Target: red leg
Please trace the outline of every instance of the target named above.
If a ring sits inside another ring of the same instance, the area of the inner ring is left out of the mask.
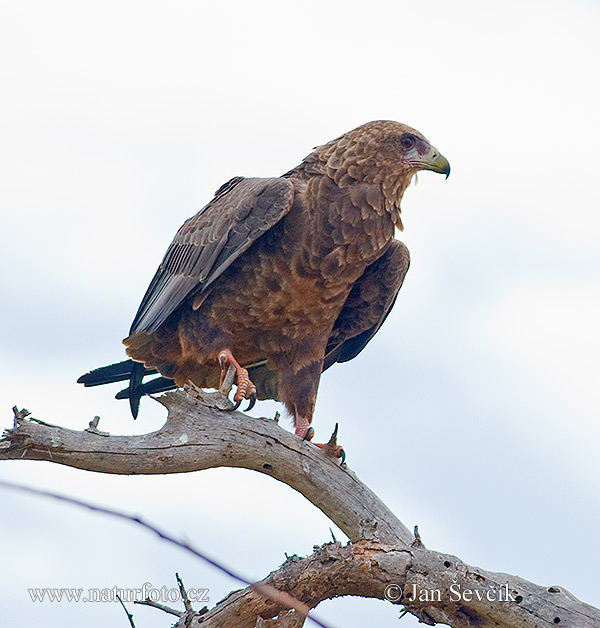
[[[220,388],[222,385],[230,365],[234,367],[235,371],[235,382],[237,386],[237,390],[234,396],[234,401],[240,402],[244,399],[251,399],[251,404],[248,409],[252,407],[256,398],[256,387],[250,379],[247,369],[241,366],[234,357],[230,349],[224,349],[219,353],[218,358],[221,369],[220,380]]]
[[[314,433],[314,429],[310,426],[311,420],[310,418],[300,416],[295,418],[295,431],[296,435],[303,439],[307,440],[311,440]]]
[[[342,464],[345,460],[345,453],[342,447],[337,444],[337,438],[338,426],[337,422],[334,431],[328,443],[313,443],[318,447],[322,449],[326,455],[336,458],[341,458]],[[311,441],[314,434],[314,430],[310,425],[311,421],[312,420],[306,417],[299,416],[295,418],[296,435],[305,440]]]

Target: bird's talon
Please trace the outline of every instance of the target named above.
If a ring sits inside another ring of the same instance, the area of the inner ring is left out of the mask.
[[[256,388],[250,378],[247,370],[238,363],[229,349],[225,349],[218,354],[218,360],[221,370],[220,384],[219,391],[226,395],[228,394],[232,383],[237,384],[237,390],[233,398],[234,404],[232,411],[237,410],[245,398],[250,400],[247,410],[251,409],[254,405],[256,401]]]
[[[318,447],[323,451],[326,456],[337,459],[341,459],[339,464],[343,464],[345,462],[346,456],[344,449],[338,445],[332,445],[329,443],[324,444],[314,444]]]
[[[337,459],[340,458],[340,464],[344,464],[346,457],[345,451],[341,446],[337,444],[338,425],[337,422],[328,443],[315,443],[315,445],[321,449],[326,456]],[[312,431],[309,438],[312,438],[314,431],[311,426],[308,431]],[[308,437],[308,432],[306,438]]]
[[[314,436],[314,429],[312,426],[308,428],[304,436],[303,435],[303,440],[311,441]]]
[[[232,413],[233,412],[237,410],[241,405],[243,399],[239,399],[231,408]]]
[[[336,422],[334,430],[327,444],[330,447],[336,447],[337,445],[337,437],[339,424],[337,423]]]
[[[257,398],[256,393],[252,393],[249,398],[249,403],[245,411],[247,412],[253,408],[256,402]]]

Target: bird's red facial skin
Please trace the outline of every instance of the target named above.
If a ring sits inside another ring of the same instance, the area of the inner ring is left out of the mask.
[[[416,147],[417,153],[421,156],[425,155],[429,150],[430,147],[424,142],[422,141],[417,141]]]

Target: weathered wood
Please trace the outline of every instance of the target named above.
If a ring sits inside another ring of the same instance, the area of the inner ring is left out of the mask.
[[[162,401],[169,410],[169,419],[159,431],[140,436],[111,436],[99,431],[97,420],[83,433],[29,419],[24,412],[15,412],[15,425],[0,442],[0,459],[45,460],[93,471],[122,474],[178,473],[222,466],[249,468],[271,476],[301,492],[346,533],[352,542],[345,546],[335,543],[324,545],[307,558],[292,557],[259,584],[230,594],[212,609],[202,614],[185,613],[176,626],[207,628],[301,627],[304,619],[285,605],[286,593],[311,609],[325,599],[346,594],[385,599],[404,608],[428,625],[447,624],[457,628],[490,627],[505,628],[600,627],[600,610],[583,603],[560,586],[543,587],[511,575],[491,572],[467,565],[454,556],[428,550],[362,482],[350,470],[315,447],[280,428],[276,421],[250,418],[243,415],[210,408],[180,391],[163,396]],[[285,595],[268,598],[263,585],[277,589]]]
[[[78,432],[26,418],[15,419],[18,426],[5,432],[5,440],[0,443],[0,459],[43,460],[96,472],[116,474],[157,474],[180,473],[218,467],[236,467],[250,469],[266,474],[294,488],[325,513],[352,541],[370,538],[389,544],[413,542],[412,534],[375,494],[359,480],[353,472],[327,456],[318,448],[283,429],[273,420],[252,418],[237,412],[227,412],[207,406],[182,391],[163,394],[159,399],[169,409],[169,418],[162,428],[154,432],[138,436],[117,436],[97,435],[97,425],[90,431]]]
[[[319,547],[312,556],[306,558],[290,557],[283,566],[261,582],[285,591],[313,608],[322,600],[341,595],[351,595],[386,599],[416,616],[426,625],[447,624],[456,628],[547,628],[559,626],[590,628],[600,626],[600,611],[580,601],[562,587],[542,587],[508,574],[490,572],[469,566],[453,556],[431,551],[419,544],[403,550],[373,542],[365,541],[341,546],[338,542]],[[205,615],[181,621],[175,626],[185,628],[216,628],[220,626],[231,628],[254,628],[256,616],[275,617],[285,608],[265,598],[250,587],[230,594]]]

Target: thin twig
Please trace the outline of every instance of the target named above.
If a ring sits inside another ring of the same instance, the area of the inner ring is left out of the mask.
[[[193,608],[182,580],[179,575],[179,573],[175,574],[180,593],[187,613],[188,612],[193,612]]]
[[[133,619],[133,614],[129,613],[124,603],[119,595],[117,595],[117,598],[124,610],[127,615],[131,628],[136,628]]]
[[[94,505],[84,501],[49,491],[0,480],[0,488],[7,488],[45,497],[47,497],[121,519],[132,522],[154,533],[160,538],[189,552],[234,579],[257,591],[266,598],[295,610],[322,628],[331,628],[309,614],[309,607],[296,599],[288,593],[280,591],[272,586],[250,581],[230,570],[197,550],[187,542],[178,540],[154,526],[137,517],[105,507]]]
[[[414,535],[415,539],[411,545],[415,547],[424,547],[421,537],[419,532],[418,525],[414,525]]]
[[[151,607],[156,608],[174,616],[182,617],[185,613],[161,604],[150,599],[149,597],[144,600],[134,600],[134,604],[150,606]]]

